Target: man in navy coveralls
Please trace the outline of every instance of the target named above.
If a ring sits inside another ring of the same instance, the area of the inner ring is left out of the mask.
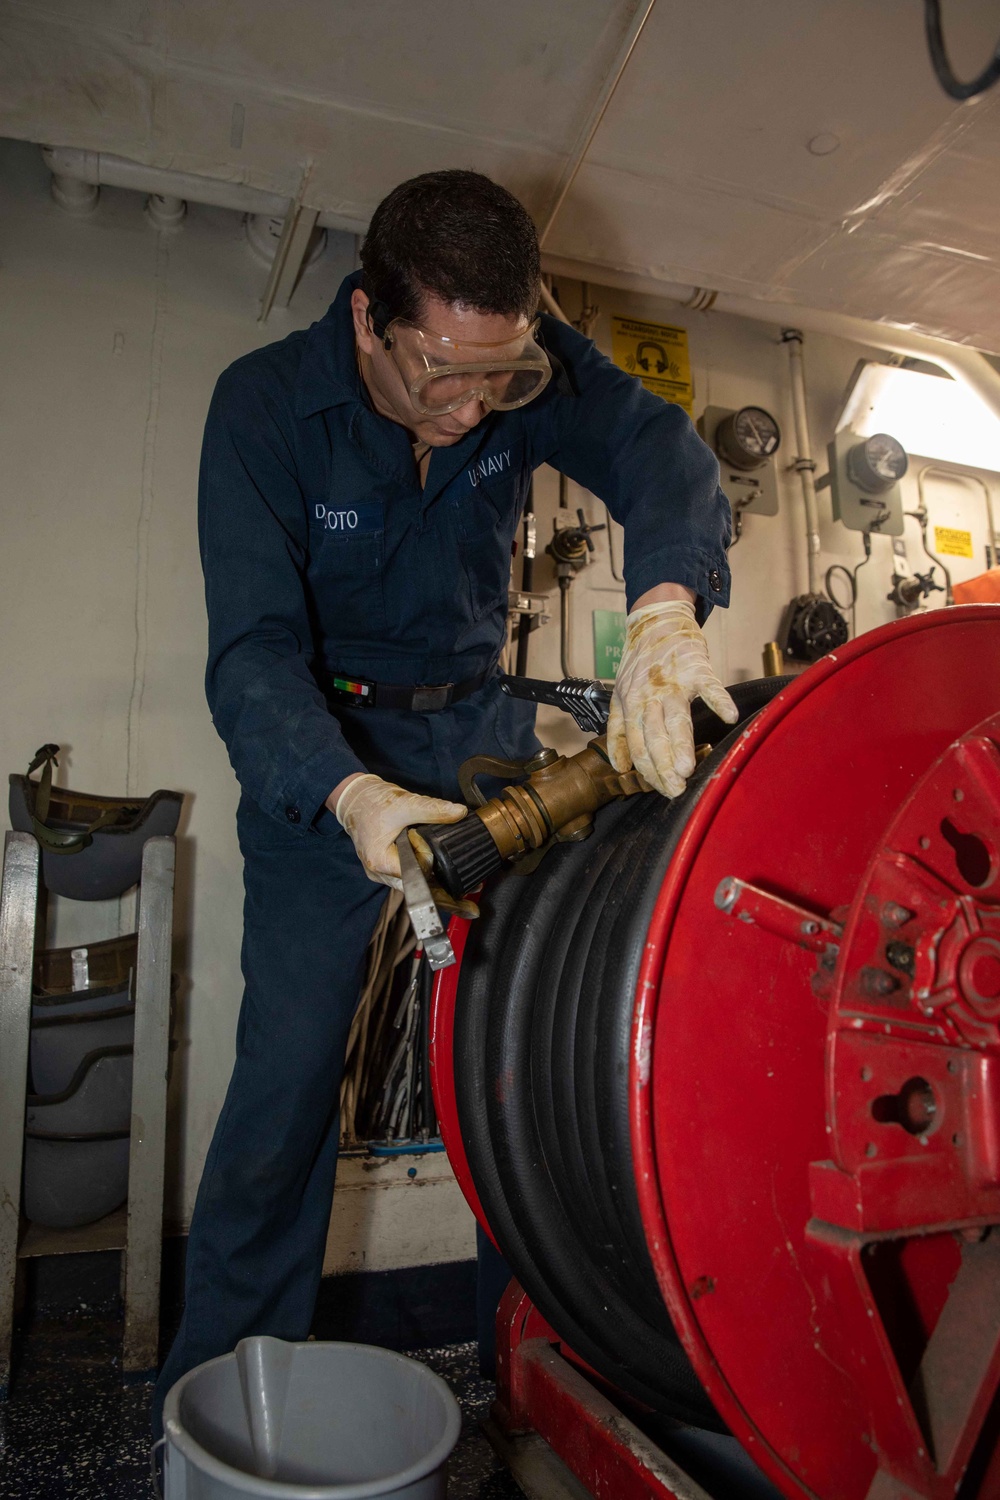
[[[308,1334],[321,1272],[337,1162],[339,1083],[366,952],[388,885],[399,879],[394,837],[409,824],[458,820],[457,767],[474,752],[523,759],[536,747],[533,707],[500,694],[497,662],[505,637],[512,546],[533,470],[547,462],[600,498],[623,527],[629,621],[609,727],[609,752],[619,770],[633,764],[663,795],[678,795],[695,765],[689,704],[698,695],[730,722],[737,712],[712,672],[699,627],[713,605],[727,605],[730,514],[714,459],[682,409],[649,393],[568,324],[536,314],[541,269],[535,227],[521,204],[479,173],[443,170],[400,185],[377,208],[362,253],[363,270],[347,277],[327,314],[309,329],[242,357],[220,376],[207,420],[200,476],[200,533],[209,619],[208,701],[243,791],[236,822],[245,865],[244,991],[233,1074],[203,1172],[188,1244],[185,1316],[158,1382],[156,1408],[181,1374],[255,1333],[301,1341]]]

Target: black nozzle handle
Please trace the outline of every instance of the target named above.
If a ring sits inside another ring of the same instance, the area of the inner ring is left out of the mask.
[[[458,899],[472,891],[486,878],[501,868],[503,860],[486,826],[473,811],[457,824],[427,824],[419,826],[416,831],[431,849],[434,857],[435,880],[453,897]]]

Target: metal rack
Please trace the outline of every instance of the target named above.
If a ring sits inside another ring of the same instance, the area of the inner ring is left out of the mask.
[[[92,1225],[60,1231],[21,1223],[21,1187],[33,974],[38,914],[40,847],[32,833],[6,833],[0,905],[0,1400],[9,1390],[18,1262],[33,1256],[121,1249],[125,1314],[122,1368],[127,1377],[151,1376],[157,1365],[170,998],[175,839],[167,836],[149,837],[143,848],[138,900],[134,1045],[127,1205]]]

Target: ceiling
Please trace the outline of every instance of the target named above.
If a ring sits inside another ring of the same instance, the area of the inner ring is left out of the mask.
[[[935,83],[926,53],[919,0],[658,0],[545,245],[551,256],[590,275],[698,285],[751,297],[848,312],[1000,351],[1000,89],[969,105],[954,105]],[[271,0],[0,0],[0,135],[116,153],[150,164],[241,181],[292,197],[309,171],[305,201],[361,228],[384,193],[407,176],[439,166],[477,166],[515,190],[542,223],[641,4],[636,0]],[[997,0],[941,0],[955,72],[967,77],[983,68],[1000,35]]]

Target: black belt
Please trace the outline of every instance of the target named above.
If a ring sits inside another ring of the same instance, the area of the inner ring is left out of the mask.
[[[375,682],[369,679],[332,672],[323,685],[330,699],[337,704],[356,708],[367,707],[420,712],[437,712],[471,695],[495,674],[495,665],[483,672],[463,681],[428,685],[410,685]]]

